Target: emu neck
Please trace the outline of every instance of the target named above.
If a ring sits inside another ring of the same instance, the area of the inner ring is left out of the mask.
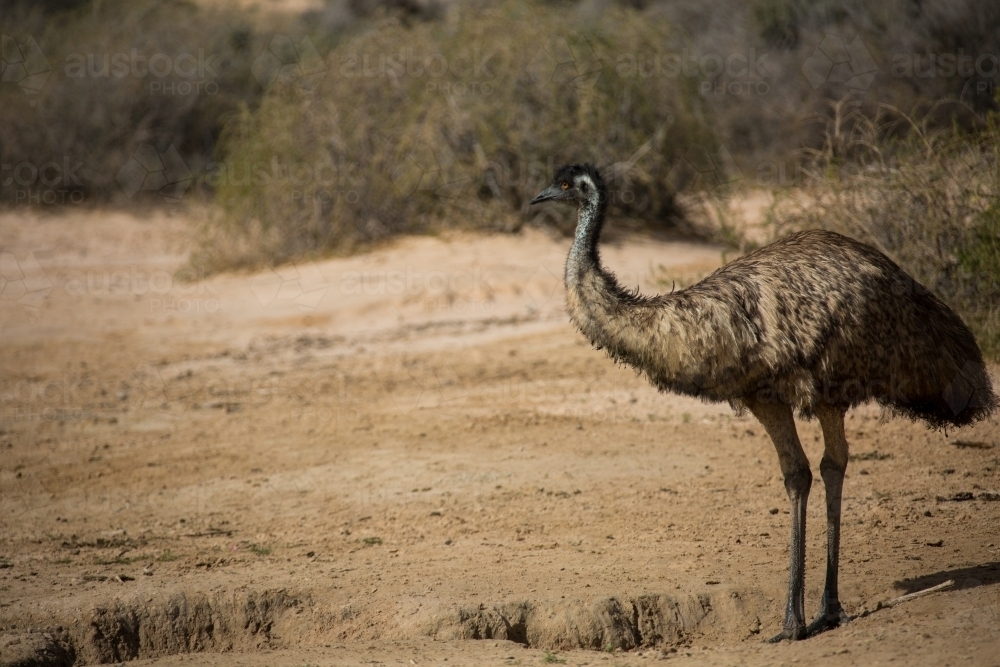
[[[573,246],[567,259],[565,277],[567,307],[572,321],[581,333],[594,345],[605,350],[614,360],[628,364],[645,375],[659,389],[671,389],[699,396],[704,389],[703,366],[699,361],[711,350],[718,350],[712,339],[714,328],[711,324],[699,327],[697,323],[679,312],[674,296],[662,296],[654,301],[622,288],[613,275],[602,267],[597,245],[605,213],[604,206],[597,202],[581,208]]]
[[[690,293],[686,290],[652,298],[622,288],[612,274],[601,266],[598,242],[605,215],[604,196],[600,199],[581,207],[574,242],[566,262],[565,279],[567,308],[574,325],[594,345],[605,350],[613,360],[627,364],[642,373],[659,389],[722,400],[733,398],[732,369],[739,368],[746,341],[751,340],[754,334],[739,324],[739,314],[721,300]]]
[[[628,317],[628,311],[635,305],[623,303],[623,292],[612,275],[601,266],[598,243],[606,212],[606,196],[600,192],[594,199],[581,206],[573,244],[566,262],[565,279],[567,305],[571,318],[576,326],[594,345],[612,350],[624,351],[625,341],[616,340],[622,328],[620,320]]]
[[[568,289],[586,275],[594,272],[603,273],[600,264],[599,252],[597,247],[606,212],[606,194],[598,193],[596,197],[583,205],[579,211],[573,246],[570,251],[566,266],[565,281]]]

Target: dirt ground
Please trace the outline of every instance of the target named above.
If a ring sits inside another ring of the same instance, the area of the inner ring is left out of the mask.
[[[806,642],[765,645],[761,639],[779,631],[787,576],[789,512],[774,452],[760,424],[720,406],[659,393],[588,345],[571,327],[562,307],[561,269],[568,242],[541,234],[406,239],[370,254],[201,280],[184,272],[192,214],[92,212],[43,216],[28,212],[0,214],[0,665],[120,662],[153,665],[293,666],[359,664],[639,664],[661,658],[678,664],[777,665],[823,660],[827,664],[1000,665],[1000,420],[945,434],[902,421],[880,422],[877,408],[856,410],[847,420],[852,456],[845,491],[840,595],[854,622]],[[722,249],[682,242],[631,241],[606,246],[604,260],[629,285],[652,291],[706,272],[723,262]],[[807,614],[816,612],[822,583],[825,540],[818,425],[802,422],[800,432],[817,474],[808,516]],[[954,588],[881,610],[877,603],[949,580]]]

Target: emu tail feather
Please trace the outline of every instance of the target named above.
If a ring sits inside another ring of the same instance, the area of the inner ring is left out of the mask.
[[[956,372],[950,382],[938,391],[907,396],[885,396],[878,399],[879,404],[893,414],[916,420],[923,420],[933,428],[958,427],[973,424],[990,416],[1000,405],[1000,401],[992,388],[989,376],[983,363],[970,360]]]

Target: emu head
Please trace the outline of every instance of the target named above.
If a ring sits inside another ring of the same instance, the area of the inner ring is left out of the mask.
[[[589,164],[575,164],[562,167],[557,171],[552,184],[530,201],[531,205],[551,200],[578,206],[599,202],[606,194],[604,182],[597,168]]]

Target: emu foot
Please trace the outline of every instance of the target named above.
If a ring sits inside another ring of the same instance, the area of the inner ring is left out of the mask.
[[[849,622],[850,618],[838,602],[830,605],[826,605],[808,627],[806,636],[811,637]]]
[[[778,634],[764,641],[767,643],[778,643],[785,640],[797,641],[805,638],[808,636],[806,627],[803,623],[799,625],[787,626]]]

